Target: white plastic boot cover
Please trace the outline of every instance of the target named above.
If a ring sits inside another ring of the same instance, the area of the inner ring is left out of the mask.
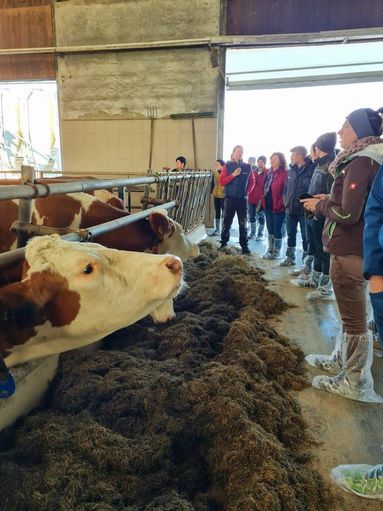
[[[337,375],[333,377],[325,376],[318,376],[313,379],[312,385],[318,389],[327,391],[346,398],[363,402],[376,403],[383,403],[383,398],[377,394],[374,390],[373,380],[371,372],[372,359],[373,355],[372,350],[372,338],[366,334],[355,335],[344,333],[342,339],[342,371]]]
[[[331,470],[331,476],[335,483],[343,489],[364,498],[375,499],[383,501],[383,465],[381,464],[375,466],[364,464],[356,464],[354,465],[340,465]]]
[[[343,332],[341,330],[337,335],[335,341],[335,347],[330,355],[316,354],[311,354],[306,356],[305,359],[310,365],[318,369],[326,371],[334,374],[338,374],[342,369],[341,364],[341,348]]]

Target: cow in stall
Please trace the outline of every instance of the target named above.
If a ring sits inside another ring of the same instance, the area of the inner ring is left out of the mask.
[[[35,237],[26,247],[26,259],[29,268],[26,276],[22,281],[4,286],[0,290],[0,353],[8,368],[30,360],[70,350],[90,344],[121,328],[129,325],[158,310],[158,319],[165,322],[168,318],[160,314],[163,304],[172,300],[182,288],[182,262],[176,255],[159,255],[115,250],[93,243],[72,243],[61,240],[58,235]]]
[[[200,248],[184,234],[181,225],[168,217],[166,210],[157,211],[149,215],[148,219],[143,219],[97,237],[95,241],[107,247],[123,250],[163,254],[168,253],[179,256],[182,260],[197,256]],[[74,193],[63,195],[55,195],[44,198],[37,198],[32,201],[32,223],[49,227],[68,227],[76,229],[85,229],[98,224],[126,217],[128,212],[109,205],[86,193]],[[0,252],[5,252],[16,247],[16,235],[10,231],[11,224],[18,219],[18,200],[5,200],[0,202]],[[17,281],[22,278],[22,265],[19,264],[13,267],[7,268],[0,272],[0,284],[4,284]]]

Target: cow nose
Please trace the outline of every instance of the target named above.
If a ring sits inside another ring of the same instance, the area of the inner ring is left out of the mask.
[[[166,263],[167,268],[174,274],[177,274],[182,272],[182,262],[179,258],[174,256],[174,257],[169,258],[169,259]]]

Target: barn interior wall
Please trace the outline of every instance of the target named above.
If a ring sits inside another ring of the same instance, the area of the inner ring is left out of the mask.
[[[209,50],[205,48],[181,48],[127,52],[110,52],[68,55],[58,58],[58,80],[64,173],[90,172],[97,174],[143,173],[148,169],[151,131],[148,108],[154,112],[152,169],[160,169],[164,166],[174,167],[176,155],[185,154],[191,168],[195,167],[191,119],[173,120],[169,115],[196,112],[216,112],[220,79],[218,67],[212,67]],[[55,3],[56,42],[58,46],[86,45],[171,40],[219,35],[220,0],[191,1],[175,0],[108,0],[70,0]],[[211,168],[216,157],[217,120],[213,118],[195,120],[196,159],[198,168]]]

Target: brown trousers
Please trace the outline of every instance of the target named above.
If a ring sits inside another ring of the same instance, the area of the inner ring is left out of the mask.
[[[347,256],[331,255],[330,270],[330,274],[337,303],[345,332],[354,335],[364,334],[367,332],[366,309],[366,290],[367,284],[363,276],[363,258],[358,256],[352,255]]]

